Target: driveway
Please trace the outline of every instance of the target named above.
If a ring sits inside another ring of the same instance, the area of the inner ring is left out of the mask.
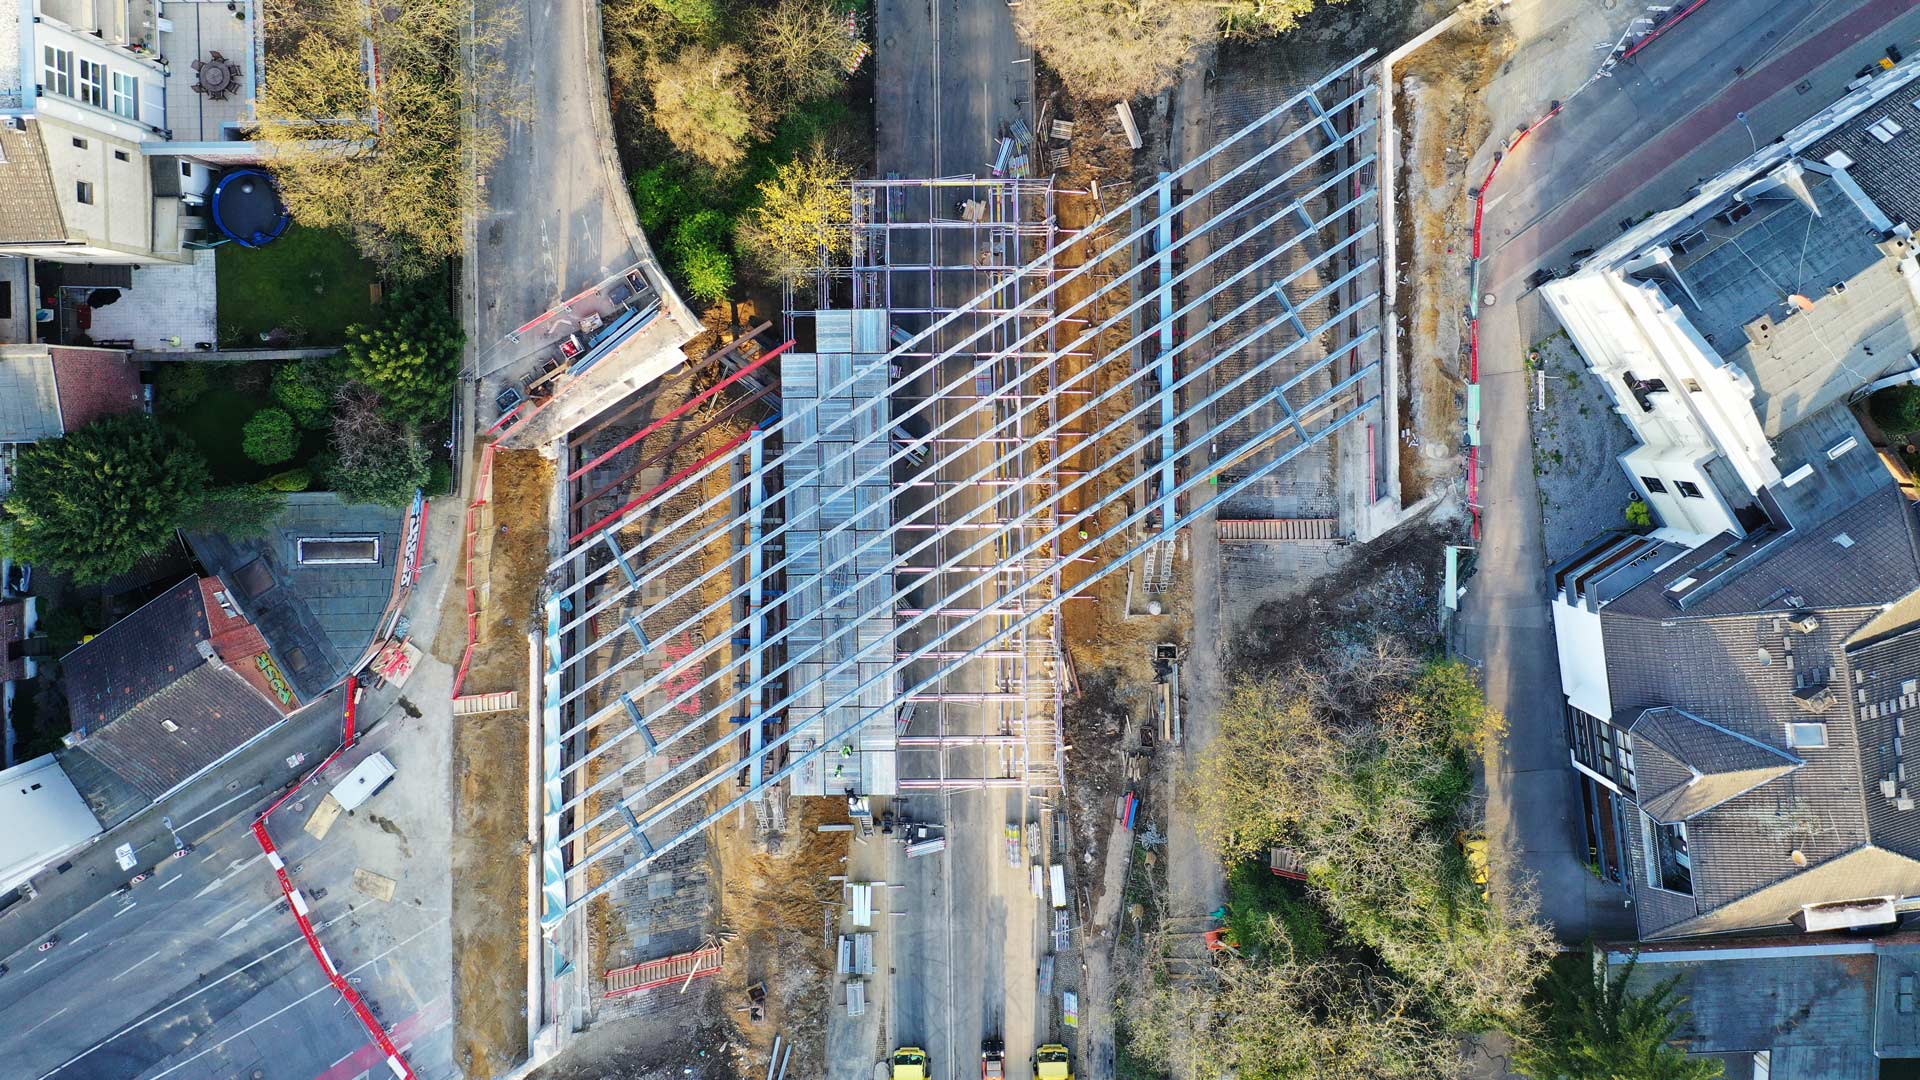
[[[1853,74],[1895,41],[1907,49],[1920,29],[1920,12],[1900,0],[1789,5],[1765,0],[1721,0],[1702,9],[1607,79],[1569,101],[1563,113],[1506,159],[1488,203],[1486,288],[1497,300],[1482,312],[1483,538],[1460,625],[1460,649],[1482,663],[1490,705],[1507,715],[1512,733],[1488,766],[1489,829],[1538,880],[1544,912],[1565,939],[1632,935],[1623,894],[1587,872],[1578,792],[1567,757],[1559,676],[1550,623],[1538,492],[1532,464],[1529,385],[1522,364],[1526,346],[1556,329],[1541,303],[1520,293],[1520,281],[1537,266],[1563,266],[1573,250],[1602,243],[1618,232],[1616,221],[1677,203],[1694,183],[1725,168],[1837,97]],[[1541,113],[1559,88],[1514,77],[1496,81],[1486,99],[1498,103],[1493,130],[1505,133]],[[1493,148],[1484,147],[1468,175],[1483,176]],[[1745,112],[1752,135],[1735,120]]]

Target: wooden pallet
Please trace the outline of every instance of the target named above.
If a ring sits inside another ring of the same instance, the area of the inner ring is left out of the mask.
[[[518,690],[458,697],[453,699],[453,714],[457,716],[474,715],[493,712],[516,710],[519,706]]]
[[[724,961],[723,947],[715,946],[622,968],[608,970],[605,975],[606,988],[605,997],[611,998],[711,975],[720,971]]]
[[[1337,539],[1335,518],[1294,518],[1290,519],[1223,519],[1218,521],[1219,539],[1223,542],[1257,542],[1330,540]]]

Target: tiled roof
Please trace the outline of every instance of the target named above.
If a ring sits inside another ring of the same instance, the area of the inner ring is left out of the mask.
[[[61,417],[65,431],[73,431],[103,417],[138,411],[143,407],[143,393],[138,371],[122,352],[55,346],[50,349]]]
[[[1920,110],[1913,104],[1920,99],[1920,78],[1894,91],[1875,106],[1864,111],[1808,147],[1802,157],[1819,162],[1836,151],[1843,152],[1854,162],[1847,172],[1873,202],[1893,221],[1920,227],[1920,143]],[[1883,117],[1893,118],[1904,132],[1885,143],[1867,130]]]
[[[157,798],[281,720],[282,714],[232,669],[204,663],[169,684],[115,721],[89,735],[84,745],[106,765],[150,798]]]
[[[81,746],[115,775],[149,799],[155,799],[283,718],[280,704],[220,659],[207,616],[207,596],[202,580],[189,577],[66,656],[62,663],[70,715]],[[252,646],[258,635],[238,626],[222,628],[221,639],[236,650]]]
[[[1628,727],[1633,736],[1638,800],[1642,809],[1662,822],[1684,821],[1800,767],[1801,759],[1674,708],[1647,709]]]
[[[1920,894],[1920,860],[1866,844],[1804,871],[1707,910],[1695,918],[1669,926],[1657,937],[1719,933],[1788,923],[1804,906],[1838,900],[1885,896],[1901,897]]]
[[[20,131],[8,124],[0,124],[0,238],[3,243],[50,243],[64,241],[68,235],[59,208],[53,181],[41,137],[41,127],[37,121],[28,120]]]

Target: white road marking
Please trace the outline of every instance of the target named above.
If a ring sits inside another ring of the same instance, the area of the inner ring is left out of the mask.
[[[136,968],[160,955],[159,952],[155,952],[134,963],[117,975],[110,981],[116,981],[128,974]]]
[[[185,1067],[194,1061],[222,1047],[225,1043],[241,1037],[258,1027],[271,1021],[302,1003],[321,994],[336,993],[332,984],[328,983],[306,994],[227,1038],[211,1044],[195,1055],[166,1070],[152,1075],[148,1080],[158,1080]],[[377,961],[405,946],[424,934],[441,926],[445,920],[436,920],[354,968],[343,971],[342,975],[360,971],[371,966]],[[59,1066],[43,1074],[35,1080],[44,1080],[84,1057],[98,1047],[141,1024],[161,1010],[125,1028]],[[296,939],[275,952],[295,944],[304,944],[304,937]],[[214,984],[209,984],[188,997],[204,992]],[[221,979],[231,978],[237,971]]]
[[[196,894],[196,899],[202,898],[212,892],[241,871],[264,858],[266,853],[262,852],[245,861],[235,859],[229,866],[229,871],[211,883]]]
[[[64,1007],[59,1010],[49,1015],[39,1023],[21,1033],[23,1036],[43,1026],[67,1011],[71,1007]]]
[[[243,918],[227,931],[221,935],[222,938],[229,936],[243,928],[254,919],[283,904],[283,898],[277,897],[265,906],[248,915]]]
[[[119,917],[129,911],[134,907],[137,906],[137,902],[133,902],[116,912],[113,918],[117,919]]]
[[[184,823],[176,827],[176,831],[183,831],[192,825],[236,801],[254,794],[261,785],[256,785],[224,801]]]
[[[71,940],[70,944],[76,944],[90,934],[90,930],[82,933]]]
[[[30,971],[48,961],[44,958],[29,966],[27,970]]]
[[[305,936],[296,936],[289,941],[264,953],[255,959],[216,980],[150,1012],[139,1019],[124,1026],[97,1043],[43,1074],[37,1080],[43,1080],[81,1060],[108,1043],[144,1024],[169,1009],[183,1004],[285,950],[305,943]],[[327,923],[316,925],[315,933],[346,917],[339,916]],[[321,990],[332,991],[330,983]],[[445,920],[435,920],[434,927]],[[424,929],[413,936],[424,933]]]
[[[357,1050],[350,1050],[344,1053],[329,1066],[330,1069],[344,1062],[358,1052]]]
[[[156,888],[160,889],[164,889],[168,887],[172,884],[178,883],[182,878],[177,875],[168,878]]]

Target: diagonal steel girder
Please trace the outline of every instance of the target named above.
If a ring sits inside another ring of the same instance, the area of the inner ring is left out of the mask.
[[[634,548],[622,553],[611,542],[611,532],[603,536],[616,551],[615,563],[629,575],[629,586],[614,592],[564,625],[563,630],[570,631],[598,614],[610,609],[632,592],[638,577],[628,568],[626,559],[636,556],[656,540],[674,536],[682,525],[703,516],[712,508],[732,498],[745,485],[743,481],[676,521],[646,534]],[[977,364],[972,370],[960,376],[942,390],[909,409],[896,421],[905,419],[930,406],[935,399],[966,385],[971,379],[993,365],[1002,356],[1018,350],[1026,344],[1043,336],[1067,314],[1063,313],[1025,335],[1006,349]],[[1216,214],[1210,221],[1180,237],[1180,244],[1205,234],[1219,222],[1230,220],[1245,207],[1256,204],[1266,192],[1285,182],[1333,148],[1329,147],[1270,181],[1229,208]],[[664,573],[680,562],[698,553],[713,542],[726,538],[739,521],[737,517],[731,522],[717,524],[673,553],[663,562],[651,565],[654,573]],[[1258,228],[1238,237],[1179,275],[1173,283],[1183,282],[1241,243],[1285,217],[1287,211],[1281,211]],[[1068,350],[1093,339],[1100,333],[1149,303],[1151,298],[1142,298],[1105,322],[1084,332]],[[792,481],[790,486],[804,485],[812,478],[858,452],[858,448],[886,435],[877,433],[873,438],[864,439],[827,461],[803,478]],[[607,635],[566,661],[569,663],[631,630],[642,631],[639,619],[625,620],[623,628]],[[1088,298],[1068,308],[1069,313],[1091,303],[1099,294],[1116,287],[1149,267],[1141,265],[1120,276]],[[1368,157],[1342,171],[1341,175],[1317,189],[1315,194],[1330,188],[1349,176],[1355,175],[1372,163],[1373,158]],[[894,452],[887,460],[864,474],[857,484],[906,457],[909,451],[903,448]],[[974,411],[970,408],[942,423],[928,435],[932,438],[958,424]],[[669,640],[674,634],[651,635],[636,631],[634,636],[645,650],[655,640]],[[769,533],[764,539],[774,540],[806,518],[804,514]],[[965,454],[964,450],[949,451],[929,469],[935,470]],[[887,395],[876,395],[852,412],[856,415],[868,407],[883,407]],[[1121,241],[1089,261],[1088,265],[1096,265],[1129,241]],[[1016,416],[996,425],[996,429],[1017,421],[1039,406],[1036,402],[1021,410]],[[699,580],[705,580],[738,560],[737,556],[710,569]],[[1023,373],[1013,381],[1016,387],[1035,374],[1036,368]],[[790,452],[781,455],[765,467],[770,468],[792,456]],[[721,644],[717,640],[701,652],[702,657],[719,648]],[[1304,205],[1304,198],[1295,198],[1288,209],[1296,210]],[[695,585],[690,583],[661,606],[691,590]],[[588,581],[611,570],[609,565],[587,576]],[[957,345],[929,363],[934,363],[958,350],[961,346]],[[992,407],[990,401],[975,401],[975,407]],[[575,551],[583,554],[594,545],[590,542]],[[1348,137],[1354,138],[1365,129],[1364,125]],[[577,586],[560,594],[569,597]],[[881,432],[889,431],[889,425],[881,424]],[[714,463],[712,468],[718,469],[720,463]]]
[[[1192,204],[1197,203],[1314,128],[1310,124],[1295,127],[1166,212],[1148,220],[1125,237],[1111,244],[1103,255],[1125,249]],[[1306,95],[1349,75],[1370,53],[1354,59],[1306,91],[1297,94],[1239,132],[1170,174],[1175,179],[1184,176],[1222,151],[1284,116],[1305,101]],[[962,306],[873,363],[857,366],[849,376],[821,395],[823,399],[846,389],[865,373],[901,357],[916,354],[916,347],[929,340],[932,335],[979,306],[998,291],[997,287]],[[899,378],[875,402],[901,390],[942,361],[961,351],[962,347],[1023,317],[1009,312],[970,332],[964,340]],[[1130,198],[1074,237],[1061,242],[1034,261],[1053,259],[1081,242],[1085,236],[1098,236],[1102,230],[1154,195],[1151,188]],[[1102,259],[1096,257],[1062,275],[1022,303],[1015,311],[1026,311],[1070,283],[1092,272]],[[731,489],[673,523],[651,533],[625,555],[636,557],[657,536],[670,534],[739,493]],[[669,498],[696,485],[719,467],[716,463],[687,476],[659,497]],[[562,597],[571,596],[614,568],[608,565],[592,571],[560,593]],[[996,361],[997,357],[973,368],[939,393],[952,392]],[[549,565],[549,571],[561,568],[590,549],[594,542],[587,542]],[[1375,88],[1368,84],[1336,105],[1334,109],[1344,109],[1362,102]],[[815,407],[810,405],[780,419],[766,431],[772,434]],[[605,531],[614,534],[643,515],[637,511],[610,525]],[[589,616],[591,611],[569,620],[562,628],[571,631]],[[911,417],[930,404],[937,393],[904,413]],[[822,430],[823,436],[852,421],[848,416]],[[1344,137],[1349,141],[1372,126],[1370,120]],[[782,465],[791,454],[784,453],[766,466],[772,468]],[[1121,283],[1115,280],[1095,292],[1095,297]],[[1128,272],[1128,277],[1144,271],[1144,265]]]
[[[1285,301],[1284,287],[1372,233],[1369,225],[1329,249],[1270,288],[1221,317],[1177,345],[1169,356],[1176,356],[1203,341],[1253,305],[1269,297]],[[699,625],[709,616],[731,604],[736,599],[751,592],[757,581],[749,581],[714,599],[704,609],[683,619],[678,625],[661,634],[648,636],[657,641],[671,640],[690,627]],[[1065,416],[1034,438],[1047,438],[1150,374],[1142,368]],[[722,642],[713,641],[674,661],[666,670],[648,681],[647,685],[630,693],[645,693],[687,670],[723,646]],[[633,622],[641,622],[697,589],[718,571],[739,560],[737,556],[684,585],[652,606],[652,611],[629,618]],[[1061,383],[1059,389],[1065,389],[1096,374],[1096,369],[1116,357],[1123,357],[1134,344],[1152,337],[1158,326],[1149,326],[1127,342],[1108,353],[1106,358]],[[567,694],[565,700],[573,700],[641,658],[646,650],[635,650]],[[883,535],[872,538],[810,578],[789,586],[787,595],[792,595],[809,585],[827,580],[827,575],[873,545],[889,539]],[[1240,274],[1223,280],[1162,319],[1168,322],[1200,309],[1221,292],[1235,285]],[[1308,234],[1299,234],[1254,260],[1241,274],[1253,272],[1302,242]],[[857,512],[849,521],[822,534],[815,542],[823,547],[830,539],[882,509],[875,506]],[[625,636],[629,632],[624,625],[607,633],[576,655],[583,656]],[[1024,452],[1017,449],[978,471],[961,485],[974,483]],[[932,510],[958,492],[957,486],[906,516],[907,523]],[[1336,221],[1346,212],[1372,199],[1371,190],[1326,216],[1325,221]],[[1130,307],[1088,331],[1088,338],[1122,321],[1132,312]],[[1042,405],[1032,401],[1011,414],[1007,422],[1019,423]],[[848,481],[848,487],[858,486],[883,471],[884,465],[869,469]],[[762,572],[762,578],[782,569],[800,556],[790,554]],[[725,531],[730,536],[754,511],[750,511],[728,523]],[[606,716],[599,712],[571,730],[578,730]],[[763,536],[763,543],[782,535],[785,525]],[[981,507],[959,519],[963,523],[989,507]],[[1241,240],[1260,234],[1258,229],[1249,231]],[[1330,290],[1322,289],[1312,299],[1331,294]],[[773,606],[778,609],[785,601],[777,598]],[[1000,430],[1002,424],[996,424],[987,434]],[[652,572],[661,572],[661,568],[649,567]],[[1339,177],[1328,184],[1340,183]],[[1023,382],[1027,374],[1014,382]]]
[[[950,602],[984,584],[989,584],[1009,568],[1024,567],[1026,560],[1037,551],[1042,551],[1072,528],[1098,513],[1103,503],[1096,502],[1073,515],[1022,549],[1006,556],[996,565],[978,573],[972,582],[958,587],[945,598]],[[824,679],[856,666],[868,653],[884,649],[887,657],[896,656],[892,643],[902,635],[937,615],[938,611],[930,610],[890,629],[881,639],[862,648],[826,672]],[[1127,460],[1132,454],[1158,437],[1157,429],[1139,436],[1130,447],[1106,458],[1106,464],[1078,478],[1048,499],[1044,505],[1063,500],[1081,487],[1092,483],[1113,464]],[[711,743],[648,784],[640,791],[626,798],[639,798],[731,744],[731,736]],[[1272,403],[1262,400],[1244,407],[1227,420],[1216,424],[1207,433],[1189,440],[1181,455],[1210,446],[1213,439],[1233,425]],[[1284,394],[1314,375],[1322,372],[1356,348],[1362,338],[1327,356],[1284,382],[1273,394],[1284,404]],[[894,662],[891,668],[899,669],[976,622],[992,610],[984,604],[974,615],[949,629],[933,642]],[[643,763],[644,759],[635,759],[567,802],[570,807],[599,792],[624,773]],[[1246,378],[1259,372],[1257,367],[1235,382],[1182,412],[1174,421],[1175,425],[1184,422],[1189,414],[1198,414]],[[989,534],[948,560],[949,564],[963,563],[983,548],[998,542],[1000,536]],[[704,718],[684,726],[666,739],[650,746],[650,752],[655,753],[705,724]],[[1050,576],[1052,571],[1048,569],[1033,574],[999,599],[1004,600],[1024,593],[1036,582]],[[765,713],[776,713],[793,702],[798,695],[796,690],[764,708]],[[741,691],[739,697],[756,693],[774,676],[764,673],[760,682]],[[672,706],[665,706],[643,719],[636,717],[637,723],[650,723],[666,714]],[[578,827],[573,836],[591,828],[609,815],[610,811]],[[911,584],[897,591],[885,606],[893,606],[913,588]],[[738,696],[711,710],[723,715]],[[1331,317],[1322,329],[1337,325],[1342,314]],[[1229,457],[1241,457],[1241,450],[1230,451]],[[869,580],[881,576],[876,572]],[[1119,496],[1117,491],[1108,500]]]
[[[1135,543],[1119,557],[1088,575],[1082,582],[989,637],[969,652],[967,658],[950,661],[903,692],[907,695],[922,692],[981,653],[1058,609],[1065,601],[1121,569],[1151,546],[1236,496],[1307,449],[1319,443],[1379,405],[1377,398],[1370,398],[1316,429],[1307,439],[1248,471],[1247,475],[1172,521],[1169,531]],[[645,855],[568,901],[566,912],[584,905],[746,804],[755,793],[750,790],[737,796],[690,827],[659,845],[647,840]],[[662,822],[726,780],[738,767],[730,766],[705,778],[669,802],[636,816],[634,833],[644,838],[646,829]],[[872,718],[894,708],[892,704],[865,713],[835,731],[818,746],[794,756],[787,765],[767,776],[762,787],[779,783]],[[1328,406],[1318,400],[1242,448],[1236,457],[1243,456],[1295,425],[1297,416],[1309,417]],[[564,873],[569,880],[621,846],[620,840],[602,843]],[[1157,512],[1157,505],[1134,511],[1101,534],[1102,543]],[[1335,388],[1340,392],[1377,373],[1377,364],[1370,364]],[[857,696],[864,686],[847,693],[823,709],[823,717]],[[791,730],[766,745],[767,754],[781,748],[798,733]],[[1207,481],[1202,475],[1179,484],[1180,492]],[[564,910],[545,919],[549,925],[559,920]]]

